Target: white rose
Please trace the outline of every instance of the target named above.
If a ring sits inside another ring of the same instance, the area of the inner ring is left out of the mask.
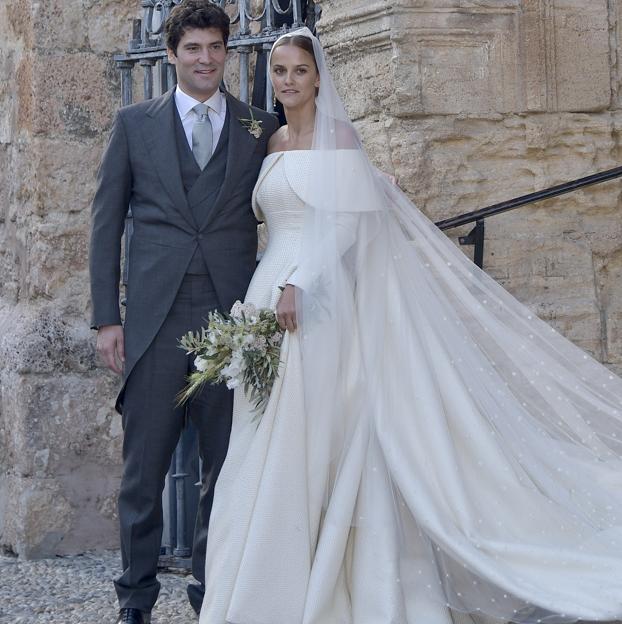
[[[236,377],[236,378],[229,379],[226,383],[227,388],[231,390],[237,388],[240,384],[241,383],[240,379]]]
[[[243,305],[243,311],[246,317],[252,319],[256,318],[257,314],[257,309],[255,305],[251,303],[247,303]],[[254,322],[256,321],[251,321]]]
[[[243,370],[244,366],[243,357],[239,351],[233,353],[230,363],[222,369],[222,375],[227,377],[234,378],[240,375]]]
[[[244,308],[243,304],[238,299],[233,305],[231,309],[230,315],[233,317],[237,318],[241,318]]]
[[[260,335],[253,338],[253,348],[260,351],[265,349],[267,342],[265,337],[261,335]]]
[[[195,367],[198,371],[203,372],[207,369],[209,362],[204,358],[198,355],[195,359],[194,363]]]

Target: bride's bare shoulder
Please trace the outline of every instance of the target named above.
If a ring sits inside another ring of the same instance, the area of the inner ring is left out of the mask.
[[[280,151],[285,148],[285,142],[287,134],[287,126],[285,125],[280,127],[276,132],[272,134],[269,140],[267,150],[267,155],[275,152]]]
[[[334,146],[338,149],[360,149],[361,145],[356,131],[351,123],[335,120],[334,124],[335,142]],[[288,126],[284,125],[275,132],[270,138],[268,143],[267,154],[271,154],[275,152],[286,151],[292,148],[288,148]]]

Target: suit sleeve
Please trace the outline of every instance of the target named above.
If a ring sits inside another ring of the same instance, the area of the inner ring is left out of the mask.
[[[132,189],[132,176],[126,132],[122,114],[118,112],[114,122],[109,141],[100,166],[97,178],[97,188],[92,205],[90,252],[89,258],[92,312],[91,327],[96,328],[105,325],[121,324],[119,297],[121,242]]]

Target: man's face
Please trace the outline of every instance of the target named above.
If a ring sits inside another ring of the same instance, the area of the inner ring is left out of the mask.
[[[180,41],[176,51],[168,49],[168,61],[176,66],[178,83],[183,91],[197,100],[202,102],[210,98],[217,90],[223,78],[227,51],[221,31],[216,28],[208,28],[204,29],[190,29],[185,32]]]

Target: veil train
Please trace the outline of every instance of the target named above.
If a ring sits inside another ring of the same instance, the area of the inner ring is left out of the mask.
[[[403,194],[372,166],[338,96],[319,42],[307,28],[283,36],[300,35],[312,39],[320,77],[313,147],[304,178],[292,171],[287,175],[293,190],[306,203],[301,249],[296,276],[306,410],[310,420],[306,434],[319,455],[328,452],[322,533],[330,530],[332,501],[340,494],[341,480],[356,464],[361,482],[350,524],[355,532],[394,535],[374,556],[388,559],[396,577],[379,581],[385,591],[402,597],[407,623],[411,596],[421,591],[416,578],[423,567],[434,572],[436,584],[423,589],[453,610],[526,623],[614,619],[622,615],[622,381],[542,321],[469,260]],[[319,564],[312,573],[310,587],[325,570]],[[320,622],[310,609],[304,623]],[[324,553],[321,536],[317,553]]]

